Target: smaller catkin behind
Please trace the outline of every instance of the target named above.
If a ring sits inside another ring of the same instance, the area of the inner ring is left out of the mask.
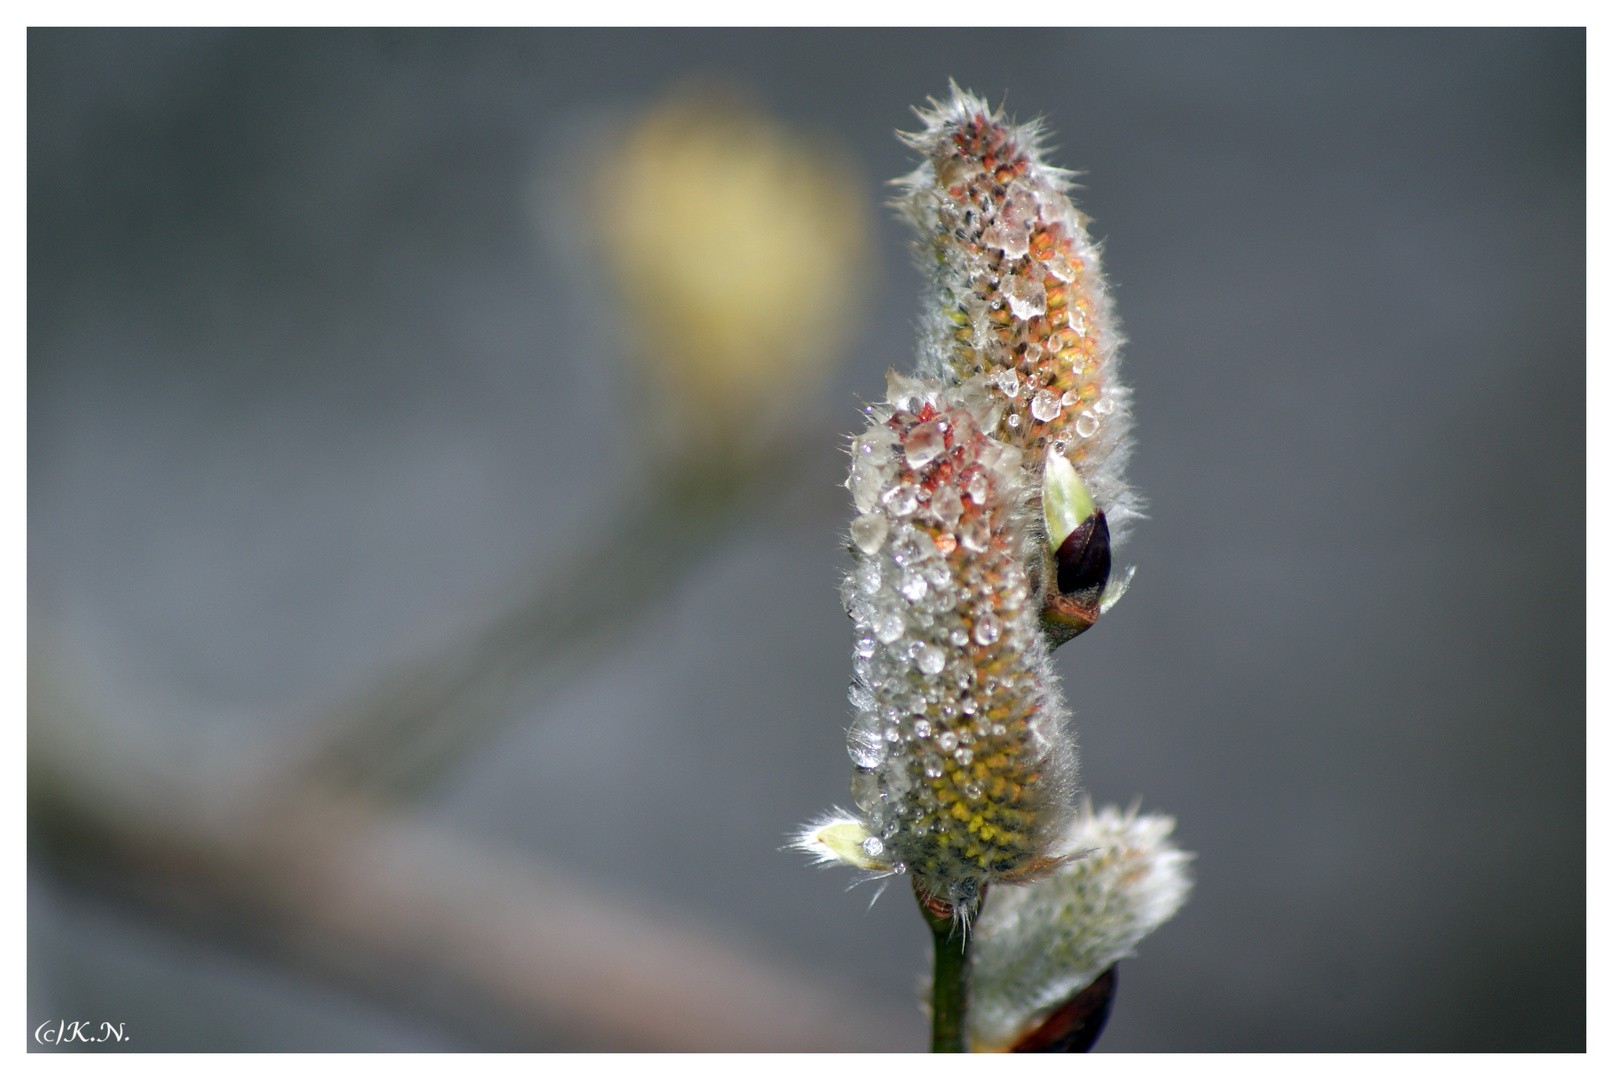
[[[1094,813],[1089,805],[1071,823],[1062,848],[1073,856],[1048,877],[1027,888],[993,891],[975,928],[971,1025],[978,1050],[1004,1047],[1040,1021],[1046,1013],[1081,990],[1115,962],[1131,954],[1140,940],[1173,916],[1186,900],[1192,885],[1187,866],[1193,856],[1180,850],[1170,838],[1176,822],[1165,815],[1141,815],[1108,807]]]

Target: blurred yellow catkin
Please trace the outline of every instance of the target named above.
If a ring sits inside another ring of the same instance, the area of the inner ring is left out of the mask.
[[[872,223],[865,186],[846,157],[823,142],[789,131],[750,106],[734,91],[705,86],[681,90],[643,116],[608,157],[591,200],[602,246],[619,293],[620,310],[654,402],[648,414],[677,443],[692,449],[720,444],[731,452],[777,431],[833,372],[861,319]]]

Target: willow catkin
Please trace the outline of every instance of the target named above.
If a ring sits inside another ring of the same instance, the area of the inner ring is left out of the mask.
[[[947,390],[895,376],[887,405],[870,409],[870,426],[854,443],[850,486],[862,514],[851,525],[855,562],[842,595],[857,629],[850,699],[857,713],[847,738],[855,769],[851,793],[869,832],[863,852],[914,874],[925,893],[968,907],[987,883],[1031,874],[1069,814],[1076,756],[1064,727],[1067,716],[1039,629],[1026,564],[1027,529],[1021,452],[983,433],[996,410],[978,379]]]
[[[1043,161],[1041,124],[1013,125],[978,98],[953,86],[951,97],[917,113],[925,128],[901,137],[924,156],[920,165],[901,181],[900,207],[918,232],[931,277],[922,315],[918,375],[953,382],[978,374],[1005,408],[993,435],[1026,450],[1026,466],[1039,477],[1047,452],[1067,457],[1117,532],[1135,509],[1121,472],[1129,447],[1130,391],[1117,380],[1121,337],[1102,274],[1099,249],[1085,230],[1088,220],[1068,198],[1072,174]]]
[[[1181,909],[1193,885],[1187,867],[1193,856],[1180,850],[1170,838],[1176,822],[1169,816],[1108,807],[1095,812],[1089,804],[1071,821],[1061,847],[1074,855],[1034,887],[996,892],[975,927],[970,1024],[976,1049],[1004,1049],[1120,959],[1132,955],[1138,943]]]
[[[886,404],[868,409],[869,428],[854,440],[848,485],[859,513],[849,527],[854,564],[842,592],[857,633],[850,698],[856,714],[848,735],[856,811],[820,819],[799,834],[796,845],[825,860],[850,863],[872,873],[911,872],[923,893],[950,902],[965,920],[987,884],[1027,881],[1056,867],[1055,847],[1072,813],[1076,754],[1048,651],[1088,627],[1119,594],[1109,583],[1109,515],[1122,525],[1136,507],[1119,472],[1128,445],[1129,393],[1114,378],[1120,344],[1093,244],[1066,193],[1069,175],[1042,162],[1036,126],[1016,126],[954,85],[951,97],[920,114],[925,130],[902,137],[924,160],[903,182],[903,212],[918,229],[931,273],[915,377],[892,375]]]

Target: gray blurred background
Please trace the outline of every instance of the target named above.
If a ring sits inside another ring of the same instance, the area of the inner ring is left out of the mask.
[[[575,204],[586,147],[695,77],[725,81],[786,127],[838,147],[872,201],[913,162],[891,133],[950,78],[1052,125],[1057,163],[1079,169],[1125,327],[1138,426],[1131,476],[1151,510],[1119,558],[1139,567],[1126,601],[1060,654],[1091,797],[1175,814],[1198,881],[1188,906],[1125,963],[1103,1051],[1579,1050],[1585,1046],[1585,37],[1583,31],[961,31],[33,32],[28,37],[30,784],[28,1029],[57,1018],[126,1022],[132,1050],[924,1047],[926,1023],[912,1001],[928,937],[901,888],[878,901],[778,850],[789,829],[846,795],[850,629],[836,597],[849,509],[838,447],[888,366],[909,367],[919,284],[901,226],[882,208],[862,268],[870,298],[838,374],[802,404],[786,467],[763,457],[741,493],[665,525],[611,320]],[[421,701],[410,676],[442,658],[469,668],[474,717],[391,772],[386,700]],[[546,674],[475,670],[512,607]]]

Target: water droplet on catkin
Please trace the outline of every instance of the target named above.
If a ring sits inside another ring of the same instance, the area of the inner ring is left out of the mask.
[[[984,614],[977,622],[974,629],[974,639],[980,646],[988,646],[994,643],[999,639],[1001,632],[1001,624],[992,614]]]
[[[1046,292],[1041,284],[1019,275],[1013,275],[1003,283],[1002,292],[1008,302],[1013,316],[1023,322],[1042,315],[1046,313]]]
[[[968,483],[967,492],[970,499],[977,505],[984,505],[988,496],[988,479],[985,471],[977,471],[971,477]]]
[[[985,524],[981,520],[977,519],[961,526],[958,531],[957,536],[963,547],[974,552],[983,552],[987,549],[990,539],[989,532]]]
[[[853,541],[860,550],[868,554],[875,554],[883,544],[888,532],[888,521],[882,513],[866,513],[853,520],[850,527],[850,534]],[[877,590],[877,568],[874,568],[875,578]]]
[[[916,470],[921,469],[935,459],[945,448],[944,435],[937,421],[931,421],[917,426],[908,435],[904,443],[904,450],[909,466]]]
[[[923,576],[911,571],[904,575],[899,586],[900,593],[911,603],[919,603],[928,592],[929,586]]]
[[[956,524],[963,512],[962,500],[955,488],[949,485],[938,489],[932,497],[930,503],[930,509],[943,524],[950,527]]]
[[[890,644],[901,638],[905,630],[905,621],[899,612],[889,611],[877,615],[873,622],[873,630],[878,640],[886,644]]]
[[[897,517],[906,517],[912,514],[917,508],[917,490],[910,484],[904,483],[895,486],[886,491],[881,497],[891,514]]]
[[[848,754],[857,766],[867,769],[873,769],[882,764],[887,755],[887,745],[878,733],[870,731],[859,726],[852,729],[847,742]]]

